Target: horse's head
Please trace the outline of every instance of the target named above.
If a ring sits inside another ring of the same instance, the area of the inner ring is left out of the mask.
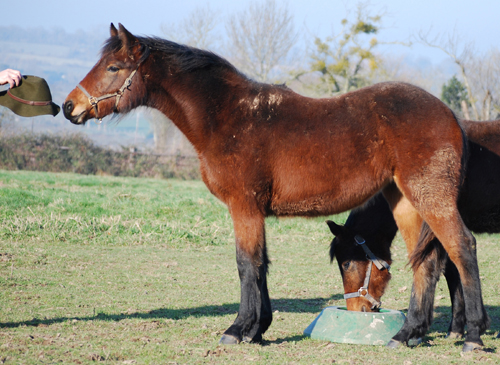
[[[145,76],[139,68],[149,53],[148,49],[141,45],[137,38],[129,32],[119,23],[119,31],[111,24],[110,32],[111,36],[103,48],[101,58],[81,82],[68,96],[63,105],[64,116],[75,124],[84,124],[88,119],[95,118],[100,119],[112,113],[125,113],[142,104],[146,96],[146,89],[144,83]]]
[[[364,241],[365,238],[359,235],[347,226],[338,225],[332,221],[327,221],[328,226],[335,237],[332,242],[330,248],[330,256],[332,261],[336,256],[343,282],[344,290],[346,301],[347,309],[355,311],[377,311],[380,307],[380,300],[391,277],[387,262],[373,253]],[[390,263],[390,257],[386,258]]]

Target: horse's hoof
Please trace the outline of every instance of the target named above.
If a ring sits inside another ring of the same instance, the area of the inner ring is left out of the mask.
[[[412,347],[420,345],[422,342],[422,338],[420,337],[418,338],[412,338],[409,340],[408,341],[408,346]]]
[[[239,344],[240,341],[235,337],[230,335],[224,334],[223,334],[219,342],[219,344],[228,345],[235,345]]]
[[[473,351],[477,349],[481,349],[483,346],[480,344],[472,342],[465,342],[463,346],[462,351],[464,353]]]
[[[463,336],[463,334],[455,332],[449,332],[446,336],[446,338],[451,339],[461,339]]]
[[[386,346],[387,348],[394,349],[398,348],[401,344],[401,342],[391,339],[387,345]]]

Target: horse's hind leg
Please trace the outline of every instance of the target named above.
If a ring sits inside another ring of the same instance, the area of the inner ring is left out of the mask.
[[[428,255],[423,264],[414,273],[414,280],[407,319],[401,330],[388,345],[390,347],[395,347],[402,343],[407,343],[411,339],[417,339],[425,334],[431,323],[433,315],[433,308],[435,288],[441,272],[440,265],[441,263],[438,257],[439,252],[435,251]],[[410,255],[417,245],[421,235],[421,229],[423,221],[418,212],[413,206],[402,194],[395,185],[389,185],[384,189],[383,193],[393,213],[394,218],[407,247],[408,254]]]
[[[489,320],[484,307],[482,299],[479,271],[475,250],[475,239],[465,226],[462,221],[458,213],[452,220],[445,220],[441,217],[432,216],[428,216],[424,218],[440,241],[447,252],[451,261],[455,265],[460,277],[464,297],[467,332],[463,351],[469,351],[483,344],[480,337],[489,325]]]
[[[383,194],[392,212],[394,219],[403,239],[405,242],[407,248],[408,256],[412,253],[418,242],[420,235],[420,229],[423,221],[418,212],[414,207],[402,194],[395,184],[391,184],[383,189]]]
[[[444,275],[447,281],[448,288],[450,293],[452,308],[452,319],[448,331],[447,338],[463,338],[466,318],[465,317],[465,305],[459,273],[456,267],[446,255],[446,259]]]
[[[393,338],[389,343],[387,347],[396,347],[400,343],[408,343],[409,340],[415,338],[421,338],[427,331],[432,321],[435,290],[441,271],[441,265],[444,261],[438,258],[437,251],[433,251],[427,258],[414,272],[414,279],[407,318],[402,328]]]
[[[269,261],[267,256],[264,227],[264,217],[257,211],[252,214],[243,214],[233,208],[231,212],[236,238],[236,248],[237,264],[241,288],[241,298],[239,311],[236,320],[224,333],[220,341],[223,344],[236,344],[242,341],[247,342],[260,342],[263,334],[272,323],[272,311],[267,286],[267,273]]]
[[[451,338],[457,338],[463,336],[465,324],[465,307],[459,274],[455,266],[449,259],[440,242],[436,239],[428,245],[432,248],[426,258],[426,266],[422,268],[421,274],[425,278],[430,278],[429,286],[421,295],[425,297],[434,298],[435,286],[438,277],[436,276],[439,272],[441,267],[445,268],[444,273],[450,293],[452,305],[452,318],[447,335]],[[407,247],[408,254],[411,255],[418,242],[421,233],[417,230],[424,222],[416,210],[406,198],[400,192],[395,185],[390,185],[385,188],[383,193],[391,208],[393,215]],[[419,323],[420,330],[411,330],[412,333],[425,332],[430,325],[432,319],[433,305],[433,301],[427,300],[417,305],[417,303],[413,303],[412,315],[414,315],[412,322]],[[432,260],[435,260],[436,273],[428,271],[433,268]]]
[[[478,346],[482,346],[480,335],[485,331],[489,324],[489,320],[483,305],[478,265],[475,253],[475,239],[465,225],[458,212],[456,201],[459,186],[459,174],[453,170],[453,166],[459,164],[453,157],[454,153],[451,149],[447,149],[435,153],[429,164],[416,175],[412,177],[397,177],[396,181],[400,190],[418,211],[420,215],[427,223],[441,243],[459,272],[464,296],[467,329],[468,328],[463,351],[469,351]],[[407,340],[397,335],[394,337],[403,340]],[[415,281],[424,279],[414,277]],[[416,292],[416,296],[424,294]]]
[[[441,244],[435,237],[428,244],[427,251],[424,262],[427,267],[430,262],[434,261],[440,266],[436,266],[441,271],[444,267],[444,273],[450,295],[452,307],[452,318],[448,329],[447,338],[459,338],[463,337],[465,329],[465,305],[459,273],[454,264],[452,263]],[[434,298],[434,289],[428,288],[426,296],[431,294]],[[433,311],[433,304],[431,301],[427,310],[431,312]],[[427,277],[433,275],[430,273],[426,273]],[[430,324],[430,319],[433,317],[429,317],[429,326]],[[428,292],[432,289],[432,293]]]

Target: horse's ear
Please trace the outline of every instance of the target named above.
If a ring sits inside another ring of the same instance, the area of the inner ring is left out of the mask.
[[[122,43],[122,47],[126,49],[128,55],[132,60],[139,59],[139,54],[141,47],[139,42],[137,38],[132,34],[119,22],[119,28],[118,35]]]
[[[327,220],[326,222],[330,229],[330,230],[334,236],[341,236],[344,231],[345,230],[343,226],[339,225],[334,222],[330,220]]]
[[[115,24],[111,23],[110,28],[110,36],[113,37],[118,36],[118,31],[114,25]]]

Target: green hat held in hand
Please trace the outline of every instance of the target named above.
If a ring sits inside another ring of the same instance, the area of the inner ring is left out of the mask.
[[[47,83],[44,79],[34,76],[25,76],[22,76],[20,85],[0,92],[0,105],[4,106],[8,108],[18,115],[25,117],[30,117],[49,114],[55,116],[59,113],[60,107],[52,102],[51,92]]]

